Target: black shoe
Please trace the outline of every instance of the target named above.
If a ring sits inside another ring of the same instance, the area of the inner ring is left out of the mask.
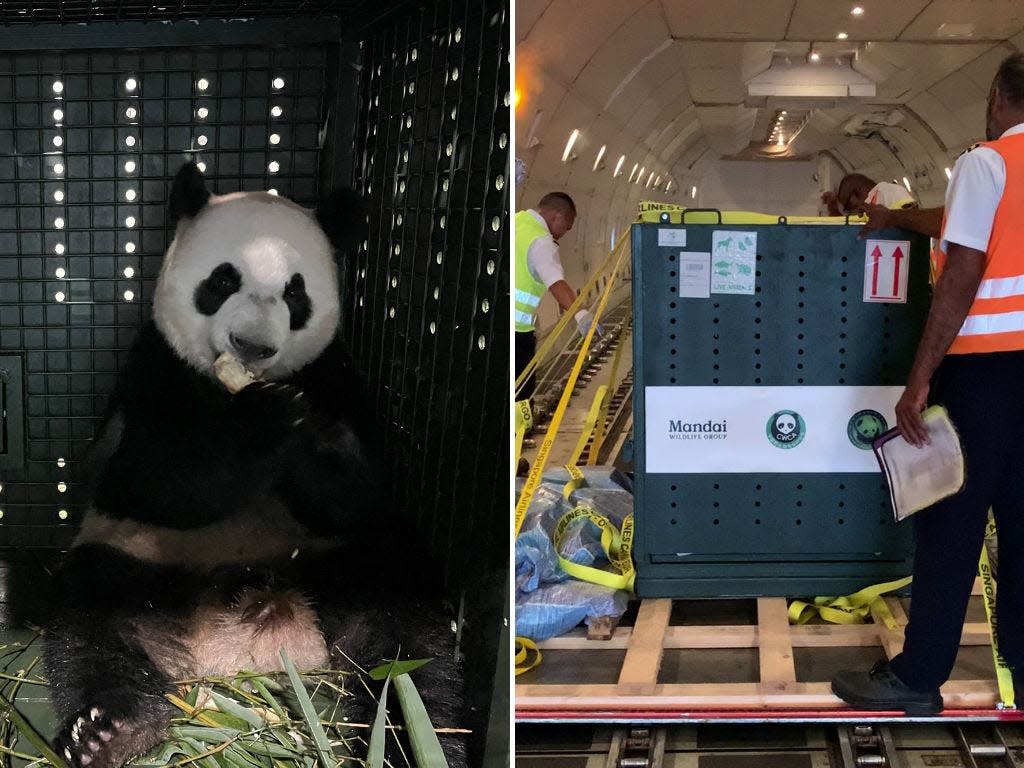
[[[923,716],[937,714],[943,710],[943,701],[938,689],[927,692],[915,691],[904,684],[891,670],[888,662],[877,662],[870,672],[854,671],[844,671],[835,675],[832,680],[832,692],[853,707],[872,711],[901,710],[911,716]]]

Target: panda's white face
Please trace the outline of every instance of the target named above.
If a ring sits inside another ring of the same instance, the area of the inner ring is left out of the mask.
[[[258,377],[271,380],[289,375],[317,357],[334,337],[339,318],[339,295],[333,249],[312,213],[285,199],[265,193],[238,193],[212,197],[194,218],[181,220],[163,263],[154,295],[154,319],[159,329],[179,355],[198,370],[213,376],[213,363],[222,352],[230,352]]]

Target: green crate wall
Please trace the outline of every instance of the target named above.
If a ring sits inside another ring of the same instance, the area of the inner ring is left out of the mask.
[[[911,241],[907,304],[862,302],[865,241],[857,239],[857,226],[686,224],[686,251],[709,252],[715,229],[757,232],[756,283],[754,295],[713,294],[707,299],[679,298],[678,247],[658,247],[657,223],[633,227],[636,478],[636,532],[637,592],[642,596],[687,596],[848,594],[869,584],[907,576],[911,569],[911,525],[893,523],[886,487],[880,473],[651,473],[646,471],[644,392],[648,386],[851,386],[900,385],[905,381],[929,305],[927,238],[896,230],[881,231],[873,238]]]

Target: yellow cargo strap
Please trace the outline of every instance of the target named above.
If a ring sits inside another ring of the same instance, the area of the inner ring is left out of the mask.
[[[601,408],[607,394],[607,385],[599,386],[584,423],[581,434],[565,467],[569,474],[570,479],[563,488],[563,498],[568,502],[572,493],[578,488],[585,485],[585,478],[582,472],[578,467],[579,458],[586,445],[590,435],[594,430],[601,412]]]
[[[513,473],[518,464],[521,453],[523,440],[527,431],[532,427],[532,412],[529,399],[517,401],[515,404],[516,411],[515,412],[515,453],[513,465]]]
[[[620,360],[622,356],[622,351],[625,346],[625,339],[631,328],[631,318],[623,327],[613,359],[611,369],[606,387],[608,394],[604,399],[601,406],[601,412],[594,433],[594,439],[588,457],[587,466],[595,466],[603,443],[606,430],[612,395],[616,390],[617,373]]]
[[[570,575],[577,579],[590,582],[614,589],[625,589],[633,592],[635,573],[631,557],[633,538],[633,516],[631,512],[624,520],[621,531],[605,516],[586,505],[580,505],[566,514],[559,520],[553,535],[553,544],[561,567]],[[562,556],[562,544],[568,528],[573,522],[586,517],[601,528],[601,546],[614,571],[610,571],[571,562]]]
[[[999,651],[996,627],[997,619],[996,610],[996,585],[991,568],[986,547],[983,542],[979,564],[979,572],[982,582],[985,609],[989,627],[991,643],[1000,699],[1000,709],[1015,709],[1014,688],[1011,671]],[[995,534],[996,529],[994,519],[990,510],[985,535],[986,539]]]
[[[549,455],[583,366],[599,321],[604,312],[616,280],[629,252],[624,247],[618,247],[612,252],[618,254],[602,296],[594,312],[595,317],[584,339],[554,414],[538,451],[515,509],[514,538],[518,536],[527,511],[538,486]],[[620,243],[629,243],[628,238],[624,238]],[[582,473],[574,467],[575,471],[582,477]]]
[[[593,274],[591,278],[581,289],[575,301],[560,317],[551,331],[537,349],[533,357],[515,380],[514,391],[518,392],[530,375],[534,373],[540,361],[544,360],[557,341],[562,332],[578,310],[582,309],[590,292],[597,286],[601,278],[605,277],[611,265],[619,263],[615,259],[621,259],[621,254],[629,243],[629,237],[623,237]],[[611,293],[611,281],[605,288],[606,295]],[[596,317],[591,329],[597,327]]]
[[[678,213],[686,210],[686,207],[676,204],[663,203],[651,201],[641,201],[638,205],[638,212],[641,214],[651,211],[664,212],[674,212]]]
[[[514,668],[516,677],[534,668],[540,664],[542,655],[537,645],[529,638],[517,636],[515,639],[516,650],[514,658],[515,667]],[[531,652],[534,654],[534,658],[528,660],[528,657]]]
[[[813,604],[795,600],[791,602],[788,611],[790,624],[804,624],[817,615],[827,622],[839,624],[863,624],[874,607],[876,615],[881,617],[886,626],[891,630],[896,630],[896,622],[881,595],[901,588],[911,583],[912,576],[901,579],[873,585],[847,596],[837,597],[815,597]]]

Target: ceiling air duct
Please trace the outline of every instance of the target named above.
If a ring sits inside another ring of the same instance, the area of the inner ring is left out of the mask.
[[[820,61],[813,63],[784,56],[776,56],[768,69],[755,76],[747,83],[748,95],[761,97],[816,98],[874,97],[876,93],[875,83],[853,69],[851,57],[831,58],[822,57]]]

